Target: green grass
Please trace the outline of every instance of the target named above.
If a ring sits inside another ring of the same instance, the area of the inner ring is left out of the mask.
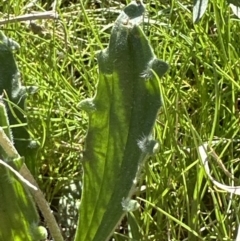
[[[115,240],[177,240],[235,240],[237,227],[239,223],[239,198],[216,189],[207,178],[198,158],[197,145],[216,138],[239,139],[239,102],[240,86],[239,82],[240,60],[239,34],[240,24],[222,0],[211,1],[206,13],[197,25],[192,25],[192,1],[173,1],[148,1],[147,6],[148,13],[145,19],[144,29],[158,57],[168,62],[171,70],[160,81],[164,106],[160,110],[154,133],[160,143],[160,152],[146,163],[136,196],[142,207],[123,220],[121,227],[117,229],[114,235]],[[36,165],[38,181],[48,201],[55,205],[57,197],[62,195],[63,188],[73,181],[80,182],[82,174],[80,157],[84,146],[84,138],[87,128],[87,115],[78,108],[78,103],[84,98],[93,96],[98,76],[96,52],[107,46],[111,25],[118,15],[114,10],[120,10],[123,6],[117,1],[104,1],[96,7],[85,1],[84,5],[63,1],[57,8],[61,21],[39,20],[34,22],[44,28],[40,35],[32,33],[27,23],[11,23],[1,26],[5,34],[11,37],[21,45],[21,50],[16,56],[24,85],[35,85],[39,87],[39,92],[28,98],[29,130],[34,138],[38,140],[40,144]],[[238,177],[239,149],[238,142],[220,143],[215,150],[227,168]],[[24,11],[28,1],[24,0],[11,0],[0,5],[0,18],[25,14],[29,11],[43,11],[51,9],[49,3],[43,3]],[[212,159],[212,172],[217,181],[232,185],[232,180],[226,177]],[[157,21],[149,25],[148,18]]]

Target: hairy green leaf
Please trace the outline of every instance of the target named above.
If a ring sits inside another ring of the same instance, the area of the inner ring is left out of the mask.
[[[23,158],[20,158],[15,149],[16,156],[8,154],[13,150],[13,142],[14,142],[20,153],[25,156],[29,156],[30,152],[29,144],[31,143],[28,133],[24,127],[17,128],[11,131],[10,125],[16,124],[20,121],[26,122],[26,118],[20,109],[24,108],[25,99],[27,94],[26,87],[21,86],[19,79],[19,73],[12,52],[12,50],[19,48],[19,45],[14,41],[9,39],[0,31],[0,92],[5,98],[1,98],[0,107],[0,127],[5,129],[6,136],[5,140],[1,134],[0,160],[1,158],[0,171],[0,241],[38,241],[46,238],[46,231],[44,227],[38,227],[39,217],[36,208],[29,191],[14,173],[14,171],[11,167],[19,171],[23,163]],[[9,148],[8,150],[4,144],[9,143]],[[8,168],[4,165],[5,161],[9,164]],[[13,114],[12,109],[16,109]]]
[[[20,78],[20,74],[15,61],[12,51],[19,48],[19,45],[14,41],[8,38],[0,31],[0,94],[3,95],[2,100],[6,106],[8,114],[9,122],[11,126],[18,125],[17,127],[12,128],[12,138],[15,146],[20,155],[25,156],[25,161],[30,170],[34,173],[34,167],[35,167],[33,159],[35,155],[37,147],[37,143],[31,139],[29,134],[26,128],[27,120],[26,116],[24,112],[26,102],[26,98],[29,93],[33,93],[36,89],[35,87],[26,87],[21,85]]]
[[[119,16],[115,23],[111,34],[109,46],[98,55],[99,70],[99,80],[95,97],[82,102],[81,107],[89,113],[89,127],[86,139],[86,148],[83,157],[84,178],[83,183],[83,193],[80,208],[79,226],[77,232],[76,241],[104,241],[108,239],[123,216],[128,209],[125,200],[129,200],[134,190],[137,175],[147,157],[155,152],[157,144],[151,137],[152,130],[161,102],[159,84],[156,76],[161,76],[168,70],[168,64],[156,58],[147,39],[139,25],[145,8],[139,0],[128,5]]]

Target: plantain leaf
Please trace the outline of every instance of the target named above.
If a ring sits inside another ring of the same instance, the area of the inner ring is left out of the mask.
[[[91,99],[85,100],[79,104],[89,114],[89,126],[86,141],[86,147],[83,156],[83,167],[84,171],[83,182],[83,189],[79,215],[79,221],[75,241],[104,241],[108,239],[121,219],[128,210],[134,210],[138,205],[130,200],[136,181],[137,174],[143,165],[143,161],[150,155],[154,153],[157,145],[155,141],[151,139],[151,134],[161,102],[159,85],[156,75],[161,76],[168,70],[168,64],[156,58],[147,39],[139,25],[141,21],[144,8],[140,1],[132,1],[121,13],[114,24],[110,39],[109,46],[98,55],[99,72],[99,79],[96,95]]]
[[[30,142],[28,133],[24,127],[16,128],[12,132],[9,125],[18,123],[17,118],[11,112],[10,103],[7,102],[7,99],[0,98],[0,126],[2,133],[4,127],[5,131],[6,137],[1,136],[0,159],[1,160],[0,167],[0,241],[37,241],[45,239],[47,236],[46,228],[38,226],[39,218],[36,208],[29,191],[22,182],[18,179],[10,168],[6,168],[4,165],[6,161],[14,170],[19,170],[23,163],[23,158],[19,157],[18,153],[15,155],[19,158],[16,158],[2,147],[9,143],[9,150],[13,149],[12,145],[14,141],[16,145],[27,157],[30,153],[30,148],[28,148]],[[8,38],[0,31],[0,94],[8,95],[9,99],[12,103],[16,104],[12,108],[18,107],[23,108],[26,95],[26,87],[21,86],[19,79],[20,75],[12,51],[20,47],[15,41]],[[25,122],[26,119],[22,113],[17,108],[17,117]]]
[[[41,240],[41,237],[36,238],[36,234],[37,226],[39,219],[37,212],[32,199],[30,195],[23,185],[9,170],[4,167],[0,165],[0,240],[15,241],[30,241]]]
[[[0,30],[0,95],[3,95],[3,97],[0,101],[2,101],[6,107],[9,121],[10,125],[21,125],[16,128],[12,128],[12,137],[15,147],[20,155],[25,157],[26,164],[34,175],[35,171],[35,158],[36,152],[38,147],[37,142],[32,140],[26,128],[27,120],[26,116],[23,111],[25,108],[27,95],[36,91],[36,87],[32,86],[22,86],[20,79],[20,74],[12,52],[12,51],[21,47],[15,41],[7,37]]]

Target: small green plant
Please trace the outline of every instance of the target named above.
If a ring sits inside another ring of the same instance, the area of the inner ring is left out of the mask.
[[[208,156],[210,173],[215,180],[228,186],[239,185],[239,181],[231,177],[239,177],[239,119],[240,115],[239,54],[239,19],[233,14],[226,0],[208,1],[207,8],[199,23],[193,25],[192,2],[180,0],[176,1],[145,1],[147,11],[143,20],[143,28],[156,54],[169,62],[172,68],[169,74],[159,81],[163,105],[159,110],[153,136],[158,139],[160,144],[160,152],[146,161],[134,195],[121,201],[122,208],[127,212],[136,209],[138,200],[140,208],[133,212],[128,213],[115,230],[111,238],[117,241],[134,240],[235,240],[238,224],[239,196],[225,193],[212,185],[204,170],[196,151],[207,142],[206,152]],[[87,114],[77,108],[78,101],[94,95],[98,73],[96,59],[96,51],[107,46],[112,26],[121,8],[131,1],[75,1],[57,1],[52,13],[57,11],[59,19],[47,19],[50,15],[46,11],[52,8],[50,1],[45,0],[41,1],[10,0],[0,2],[0,23],[6,34],[21,42],[21,49],[17,57],[22,78],[26,85],[35,85],[39,86],[37,94],[27,97],[28,105],[26,111],[29,122],[29,133],[39,141],[40,147],[36,164],[36,176],[48,202],[57,210],[58,220],[65,240],[74,240],[79,202],[82,192],[82,164],[79,157],[84,146],[82,138],[87,128]],[[209,146],[211,154],[213,149],[231,175],[223,175],[223,169],[213,163],[213,158],[208,151]],[[74,182],[78,188],[68,192],[65,187],[70,183]],[[66,191],[70,197],[66,202],[57,203],[58,197],[65,198]],[[42,30],[40,34],[31,28],[34,24]],[[31,25],[26,20],[20,21],[24,18],[32,16]],[[46,17],[39,19],[36,12]],[[8,105],[7,93],[3,97]],[[206,154],[202,159],[207,165]],[[132,21],[125,20],[125,26]],[[7,112],[13,112],[10,107]],[[10,128],[17,128],[16,124]]]
[[[15,149],[13,145],[14,142],[23,151],[26,157],[28,153],[26,145],[30,144],[27,140],[23,146],[18,139],[12,137],[15,136],[24,138],[28,137],[26,130],[20,127],[17,131],[13,131],[13,135],[10,126],[16,123],[17,116],[22,120],[24,119],[23,114],[16,116],[11,113],[9,105],[4,101],[2,95],[0,102],[0,134],[1,143],[0,154],[1,159],[0,170],[0,240],[17,241],[36,241],[45,239],[47,234],[44,227],[39,227],[39,217],[35,205],[28,189],[26,186],[27,181],[18,174],[23,165],[23,160]],[[19,74],[15,61],[13,57],[12,50],[18,47],[18,44],[8,38],[0,31],[0,87],[2,93],[7,95],[9,100],[10,100],[15,104],[14,107],[23,108],[26,96],[26,88],[20,85]],[[4,107],[6,103],[9,108]],[[18,114],[21,113],[18,108]],[[34,188],[31,184],[28,185]],[[5,132],[1,129],[4,128]]]
[[[131,199],[138,181],[140,172],[147,157],[156,153],[159,144],[152,138],[152,130],[161,104],[160,87],[158,78],[164,75],[168,69],[168,64],[161,60],[157,59],[143,31],[139,26],[145,9],[141,1],[132,1],[121,13],[114,24],[111,34],[109,46],[98,55],[99,71],[99,79],[96,95],[91,99],[83,100],[79,105],[89,114],[89,126],[86,141],[86,147],[82,161],[84,170],[83,187],[77,231],[75,241],[107,241],[126,212],[133,211],[139,207],[137,202]],[[4,195],[0,196],[1,209],[0,218],[0,236],[4,240],[24,241],[39,240],[45,237],[44,229],[38,226],[39,219],[28,189],[17,179],[15,171],[1,163],[2,176],[1,185]],[[22,122],[27,123],[23,111],[28,88],[21,86],[19,79],[19,73],[11,50],[19,46],[1,33],[0,63],[4,63],[8,66],[1,65],[0,72],[0,78],[1,90],[4,94],[7,111],[2,111],[1,126],[5,127],[11,144],[15,143],[20,154],[27,158],[32,146],[32,142],[26,129],[22,126],[11,132],[11,127]],[[15,150],[14,158],[10,162],[17,172],[24,165],[23,160]],[[3,151],[2,158],[9,163],[9,155],[5,150],[4,145],[1,144]],[[56,237],[51,233],[55,241],[62,240],[61,236]],[[10,199],[16,201],[11,203],[6,209],[5,206]],[[11,232],[11,238],[6,236]]]
[[[158,79],[168,70],[168,64],[156,58],[146,37],[139,25],[145,8],[139,0],[128,5],[122,12],[114,24],[111,34],[109,46],[98,55],[99,73],[99,80],[95,97],[82,101],[79,105],[89,114],[89,126],[86,141],[86,149],[83,155],[83,166],[84,170],[83,189],[79,215],[79,224],[75,241],[89,240],[94,241],[104,241],[108,239],[123,216],[128,211],[133,210],[136,206],[130,199],[134,191],[135,186],[138,180],[138,175],[147,157],[155,153],[158,145],[156,141],[152,139],[152,130],[159,109],[161,105],[161,99]]]
[[[26,103],[26,97],[30,94],[35,92],[37,88],[33,86],[26,87],[21,85],[20,78],[20,74],[15,61],[13,55],[12,51],[17,50],[19,47],[18,43],[8,38],[1,32],[0,33],[0,92],[3,96],[5,106],[6,106],[9,123],[11,127],[11,137],[13,141],[15,147],[20,155],[24,156],[26,164],[33,174],[35,172],[34,167],[34,157],[36,153],[37,147],[37,142],[32,140],[26,128],[27,122],[26,116],[24,112]]]

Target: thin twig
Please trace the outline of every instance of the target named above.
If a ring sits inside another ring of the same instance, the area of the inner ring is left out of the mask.
[[[26,179],[17,171],[5,162],[1,160],[0,159],[0,164],[4,166],[17,176],[18,179],[29,187],[36,191],[37,189],[38,191],[37,187],[32,184]]]
[[[58,19],[59,17],[58,13],[56,11],[50,10],[52,11],[40,12],[39,12],[28,14],[23,15],[6,19],[2,20],[0,20],[0,25],[7,24],[7,23],[11,23],[23,21],[27,21],[41,19]]]

